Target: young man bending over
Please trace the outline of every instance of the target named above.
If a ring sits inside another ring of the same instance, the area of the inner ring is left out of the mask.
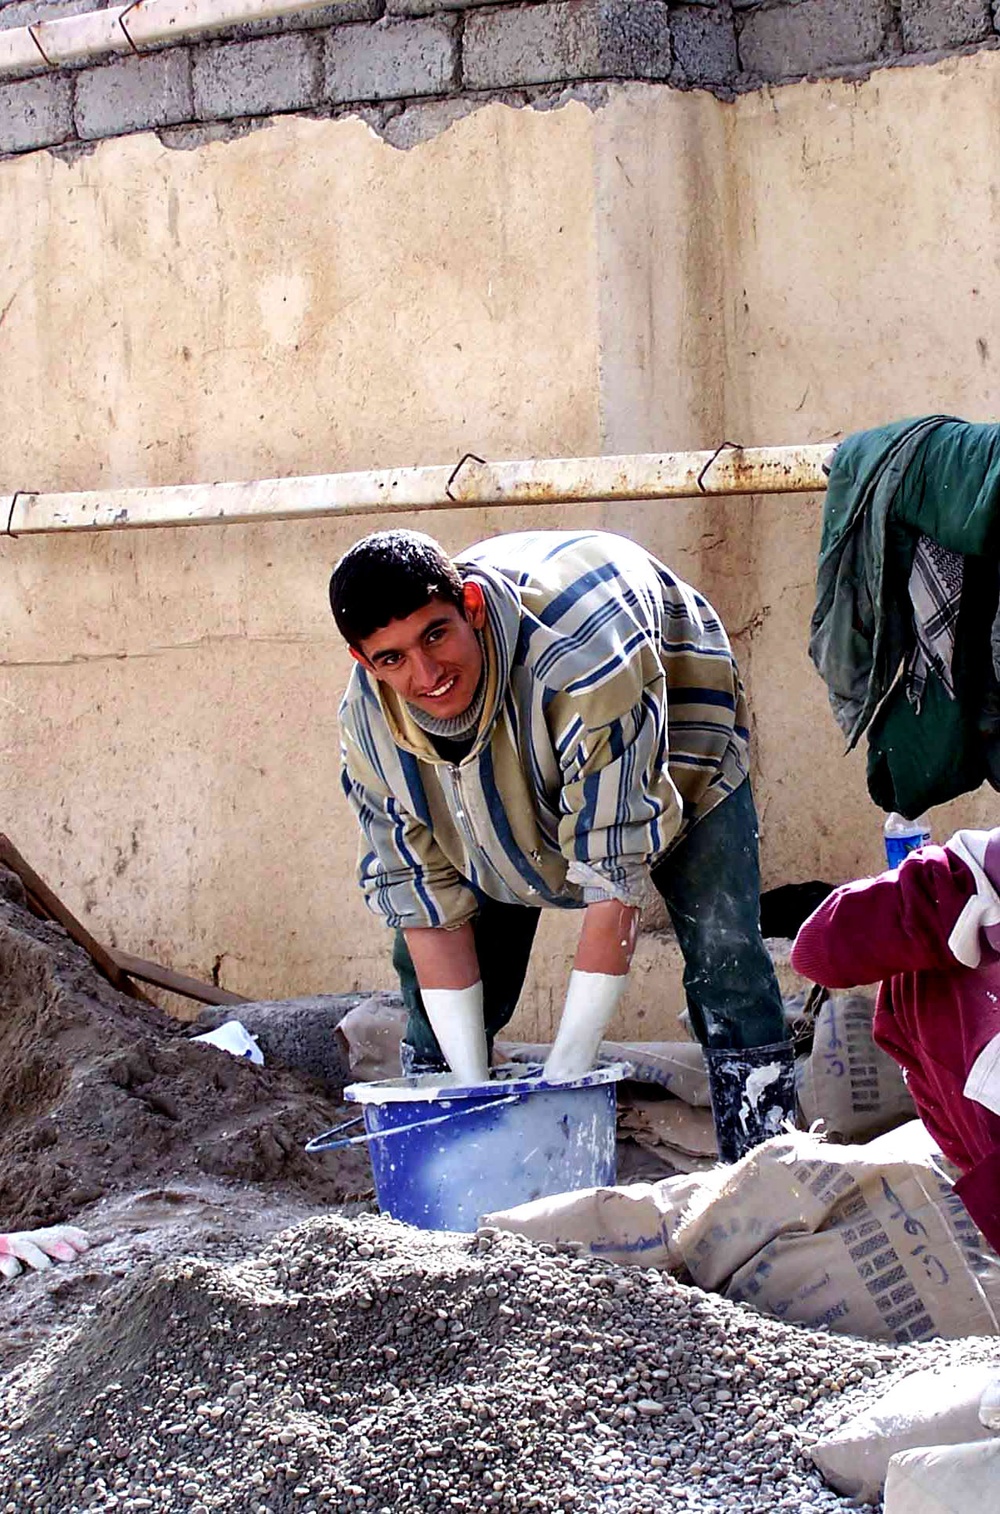
[[[393,529],[363,538],[339,561],[329,583],[332,614],[357,663],[342,703],[343,785],[361,828],[360,883],[369,905],[396,932],[393,957],[410,1015],[403,1050],[404,1071],[452,1070],[464,1083],[486,1079],[493,1038],[514,1014],[541,908],[582,909],[582,927],[558,1032],[544,1072],[547,1078],[575,1078],[588,1071],[625,984],[635,943],[643,875],[648,873],[668,907],[685,960],[684,981],[692,1026],[705,1051],[721,1158],[730,1161],[778,1130],[794,1111],[793,1060],[776,979],[760,935],[757,822],[748,779],[748,718],[742,686],[724,629],[708,602],[639,546],[607,532],[538,531],[492,538],[452,559],[424,533]]]

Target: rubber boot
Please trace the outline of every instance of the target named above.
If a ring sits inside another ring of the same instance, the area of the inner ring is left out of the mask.
[[[759,1144],[780,1133],[786,1121],[794,1122],[796,1105],[794,1048],[790,1040],[756,1048],[704,1048],[713,1116],[721,1163],[734,1163]]]

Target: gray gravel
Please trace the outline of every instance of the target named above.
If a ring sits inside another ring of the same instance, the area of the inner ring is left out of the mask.
[[[824,1486],[801,1447],[909,1370],[957,1361],[999,1359],[996,1340],[892,1348],[788,1326],[684,1285],[661,1273],[622,1269],[488,1230],[473,1238],[416,1232],[380,1218],[322,1216],[283,1233],[249,1260],[227,1265],[192,1258],[137,1270],[81,1327],[35,1353],[0,1384],[0,1514],[94,1510],[320,1514],[419,1514],[489,1510],[637,1514],[674,1510],[805,1514],[851,1507]]]

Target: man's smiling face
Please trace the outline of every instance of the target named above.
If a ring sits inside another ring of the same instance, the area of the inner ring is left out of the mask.
[[[371,633],[352,654],[382,682],[394,689],[407,703],[444,721],[463,714],[474,701],[482,672],[483,656],[477,633],[485,621],[485,607],[480,586],[467,583],[465,597],[466,616],[455,605],[433,598],[426,606]]]

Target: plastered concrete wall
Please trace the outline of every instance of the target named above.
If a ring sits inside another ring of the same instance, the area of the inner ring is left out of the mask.
[[[600,446],[596,277],[590,112],[580,104],[556,116],[492,108],[407,155],[388,146],[360,122],[277,121],[268,132],[188,153],[166,152],[153,136],[128,137],[70,165],[39,153],[0,169],[0,215],[21,230],[7,247],[0,291],[0,355],[12,382],[0,394],[0,473],[47,488],[253,476],[439,461],[473,447],[494,455],[588,454]],[[338,787],[336,708],[348,667],[325,602],[329,567],[370,521],[198,529],[58,540],[5,540],[0,547],[0,751],[3,828],[102,937],[126,948],[208,976],[217,960],[224,984],[260,996],[389,981],[384,930],[369,919],[351,882],[356,836]],[[453,547],[520,521],[446,512],[431,523]]]
[[[994,140],[1000,60],[991,51],[926,69],[885,72],[864,83],[803,84],[725,102],[647,85],[617,86],[598,106],[573,100],[546,112],[492,103],[401,152],[356,120],[278,119],[261,132],[176,153],[148,134],[108,142],[72,162],[34,153],[0,165],[0,214],[16,229],[0,264],[0,358],[13,380],[0,389],[0,455],[4,487],[67,489],[448,461],[468,449],[493,457],[820,440],[909,412],[936,409],[989,418],[998,345]],[[335,708],[347,669],[324,603],[328,566],[370,520],[0,542],[0,823],[99,936],[260,997],[390,984],[385,932],[365,914],[352,882],[354,830],[337,788]],[[766,881],[849,876],[878,862],[880,817],[865,797],[862,763],[844,760],[823,689],[804,657],[821,502],[791,497],[542,512],[448,512],[418,519],[452,547],[527,523],[600,523],[640,539],[710,594],[735,635],[753,701]],[[664,1035],[681,1000],[670,949],[652,932],[642,940],[622,1031]],[[559,1006],[576,922],[546,917],[519,1030],[544,1035]],[[992,817],[989,794],[963,802],[938,827]]]
[[[741,99],[730,170],[737,189],[731,226],[725,345],[732,371],[740,375],[727,394],[726,435],[747,442],[830,439],[885,420],[938,411],[976,420],[996,420],[1000,311],[996,249],[1000,235],[994,148],[1000,88],[1000,58],[986,53],[924,69],[879,72],[864,84],[799,85]],[[758,627],[751,638],[750,677],[754,692],[768,862],[772,876],[798,870],[814,844],[819,876],[841,878],[879,863],[878,827],[864,787],[862,755],[845,762],[822,687],[806,660],[803,634],[811,609],[820,499],[759,501],[754,513]],[[996,824],[999,796],[986,789],[933,815],[940,840],[960,824]]]

